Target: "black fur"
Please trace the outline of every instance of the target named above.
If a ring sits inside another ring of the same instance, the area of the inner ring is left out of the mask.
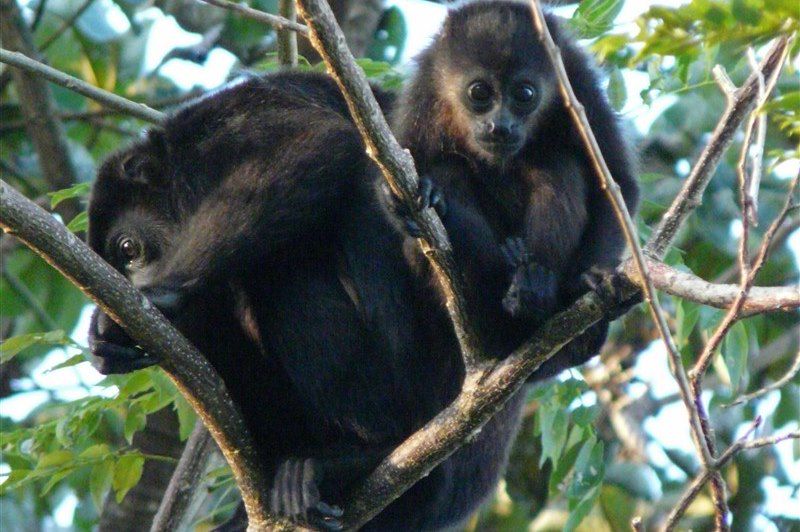
[[[560,98],[552,68],[538,40],[527,3],[508,1],[475,1],[452,11],[439,35],[419,59],[418,68],[395,113],[396,132],[401,145],[410,149],[424,182],[431,180],[447,207],[443,221],[453,243],[456,262],[464,268],[469,300],[489,352],[502,356],[518,345],[542,321],[570,304],[588,288],[581,278],[588,272],[616,267],[625,244],[623,235],[585,153],[585,149]],[[635,210],[638,194],[628,147],[600,85],[599,76],[588,57],[559,26],[554,16],[548,14],[545,19],[562,56],[576,96],[583,104],[601,150],[630,210]],[[570,344],[531,377],[538,380],[584,362],[597,353],[607,334],[608,322],[600,322]],[[528,103],[519,101],[513,92],[530,87],[533,96]],[[492,95],[491,102],[473,99],[471,91],[477,82],[483,86],[478,96]],[[417,254],[409,254],[409,261],[420,271],[428,266]],[[397,221],[398,227],[408,227],[405,218]],[[388,198],[391,212],[395,199]]]
[[[456,395],[464,375],[449,320],[403,261],[402,239],[386,218],[373,192],[378,175],[368,159],[336,86],[325,76],[284,73],[246,81],[185,106],[139,143],[108,160],[101,169],[90,203],[90,245],[152,298],[206,355],[223,377],[255,435],[268,474],[278,479],[273,488],[276,510],[310,516],[311,510],[298,501],[319,499],[330,504],[343,504],[349,489],[398,443],[444,408]],[[466,518],[496,482],[507,455],[507,445],[496,446],[492,433],[513,434],[518,408],[513,405],[497,416],[474,442],[448,460],[372,521],[366,530],[409,530],[437,528]],[[153,362],[98,311],[90,334],[101,371],[127,372]],[[134,237],[145,253],[132,261],[120,254],[120,238]],[[308,464],[314,466],[314,487],[303,481]],[[316,519],[314,526],[327,526],[332,520]]]
[[[90,204],[90,244],[143,289],[207,355],[234,394],[256,439],[268,474],[275,477],[273,508],[321,527],[336,528],[335,506],[347,501],[348,491],[391,449],[447,406],[457,394],[465,374],[451,324],[422,259],[411,252],[401,211],[385,211],[380,177],[366,155],[337,87],[324,75],[284,73],[249,80],[185,106],[139,144],[111,159],[101,170]],[[469,299],[492,354],[503,356],[530,334],[543,315],[538,305],[555,275],[558,309],[576,297],[581,274],[595,266],[614,266],[623,243],[558,98],[526,13],[517,4],[480,2],[453,11],[443,32],[423,57],[396,119],[401,140],[413,153],[430,186],[422,186],[423,207],[434,206],[442,215],[468,279]],[[466,445],[370,522],[365,530],[431,530],[454,525],[465,519],[491,493],[505,465],[524,397],[520,392]],[[541,90],[538,114],[522,151],[500,163],[479,153],[452,124],[436,81],[442,66],[461,74],[483,59],[498,68],[532,60]],[[553,26],[579,97],[584,102],[608,162],[632,207],[637,193],[623,139],[587,59]],[[94,320],[93,345],[115,345],[111,351],[96,348],[106,370],[132,370],[150,361],[109,327],[107,318]],[[577,341],[534,375],[540,379],[582,362],[595,353],[606,332],[602,330]],[[119,232],[138,234],[146,254],[127,266],[119,251]],[[513,237],[524,238],[527,253],[503,254],[501,243]],[[519,316],[503,308],[504,298],[519,306]],[[391,99],[378,92],[386,108]]]

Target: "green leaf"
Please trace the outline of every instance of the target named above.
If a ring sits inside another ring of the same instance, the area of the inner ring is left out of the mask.
[[[51,204],[51,208],[54,208],[65,200],[77,197],[83,198],[87,196],[91,187],[91,183],[80,183],[71,187],[48,193]]]
[[[562,483],[572,469],[579,453],[583,446],[584,441],[578,441],[564,452],[558,462],[557,466],[553,468],[549,481],[549,491],[552,496],[558,493],[560,484]]]
[[[65,361],[45,370],[44,373],[49,373],[57,370],[74,366],[87,361],[83,353],[80,353],[71,357]]]
[[[12,337],[4,341],[0,346],[0,363],[4,363],[10,360],[22,351],[32,346],[41,344],[71,346],[75,344],[66,335],[63,330],[56,330],[43,333],[31,333]]]
[[[660,480],[652,468],[645,464],[640,464],[628,462],[611,463],[605,473],[604,483],[618,486],[637,498],[649,501],[657,501],[662,495],[662,489]]]
[[[89,447],[80,453],[79,457],[86,459],[96,459],[105,457],[111,454],[111,450],[107,444],[97,444]]]
[[[550,458],[552,464],[557,464],[560,456],[564,449],[568,431],[568,416],[565,410],[556,405],[556,408],[543,408],[540,417],[542,437],[542,464],[546,458]]]
[[[74,454],[68,450],[57,450],[41,456],[37,464],[36,469],[39,470],[60,466],[74,459]]]
[[[700,309],[699,305],[687,300],[676,298],[676,331],[675,338],[679,348],[687,345],[689,338],[695,327],[700,317]]]
[[[563,530],[566,532],[573,532],[577,527],[589,513],[594,506],[600,492],[600,486],[598,486],[589,492],[579,501],[574,506],[570,503],[570,511],[569,516],[564,526]]]
[[[88,214],[85,210],[77,215],[67,224],[67,228],[71,231],[76,233],[88,230]]]
[[[723,342],[722,349],[723,357],[731,379],[731,386],[735,389],[739,388],[740,382],[747,369],[747,364],[749,345],[747,333],[745,324],[741,321],[734,324],[730,329]]]
[[[133,404],[129,409],[124,422],[124,436],[128,443],[131,444],[134,434],[144,428],[146,424],[146,415],[138,404]]]
[[[385,10],[373,37],[372,41],[367,48],[365,55],[369,58],[381,61],[385,61],[391,64],[396,64],[400,61],[407,39],[408,30],[405,18],[402,11],[396,6],[392,6]]]
[[[110,458],[95,465],[91,470],[89,482],[89,486],[93,502],[98,510],[102,509],[106,494],[111,487],[115,471],[114,461]]]
[[[56,485],[63,479],[75,471],[75,467],[69,467],[53,473],[43,487],[40,492],[40,496],[45,496]]]
[[[144,463],[144,457],[138,454],[128,454],[121,457],[117,462],[113,475],[112,486],[115,492],[117,503],[121,503],[128,491],[136,485],[140,479],[142,474]]]
[[[574,423],[579,426],[584,427],[591,425],[597,417],[599,413],[599,408],[596,404],[592,406],[578,406],[572,413],[572,418]]]
[[[586,0],[582,1],[569,22],[570,26],[578,33],[579,37],[585,39],[598,37],[610,30],[614,20],[621,10],[624,4],[624,0]]]
[[[609,100],[614,109],[619,112],[624,108],[627,100],[627,91],[625,81],[621,71],[619,68],[614,68],[609,75],[609,82],[607,91]]]
[[[175,398],[175,402],[174,403],[178,418],[179,424],[179,436],[182,441],[186,440],[193,430],[197,422],[197,416],[191,405],[182,394],[178,394]]]

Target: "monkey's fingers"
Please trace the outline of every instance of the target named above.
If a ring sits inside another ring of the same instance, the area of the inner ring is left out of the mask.
[[[92,343],[90,349],[93,356],[91,362],[97,371],[103,375],[120,374],[126,374],[131,372],[158,364],[159,359],[148,355],[140,348],[125,346],[99,340]]]

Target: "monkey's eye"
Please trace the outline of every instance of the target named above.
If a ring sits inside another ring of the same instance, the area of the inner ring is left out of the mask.
[[[491,101],[492,95],[492,87],[487,83],[483,81],[474,81],[468,88],[468,96],[472,102],[481,106],[486,106]]]
[[[121,254],[121,256],[125,258],[126,262],[131,262],[139,258],[142,254],[142,246],[136,241],[129,237],[122,237],[118,243],[118,248]]]
[[[529,84],[520,84],[515,87],[512,91],[512,95],[513,99],[520,103],[528,103],[532,102],[535,96],[535,90],[533,86]]]

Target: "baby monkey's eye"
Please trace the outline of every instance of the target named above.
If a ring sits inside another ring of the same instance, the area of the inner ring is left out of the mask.
[[[475,103],[485,105],[491,100],[492,94],[492,89],[490,85],[483,81],[474,81],[468,88],[468,97]]]
[[[129,237],[124,237],[119,240],[118,247],[120,252],[127,262],[131,262],[139,258],[142,254],[142,247],[135,240]]]
[[[529,84],[520,84],[513,88],[512,93],[512,97],[517,101],[521,103],[530,103],[534,98],[535,94],[535,90],[533,86]]]

